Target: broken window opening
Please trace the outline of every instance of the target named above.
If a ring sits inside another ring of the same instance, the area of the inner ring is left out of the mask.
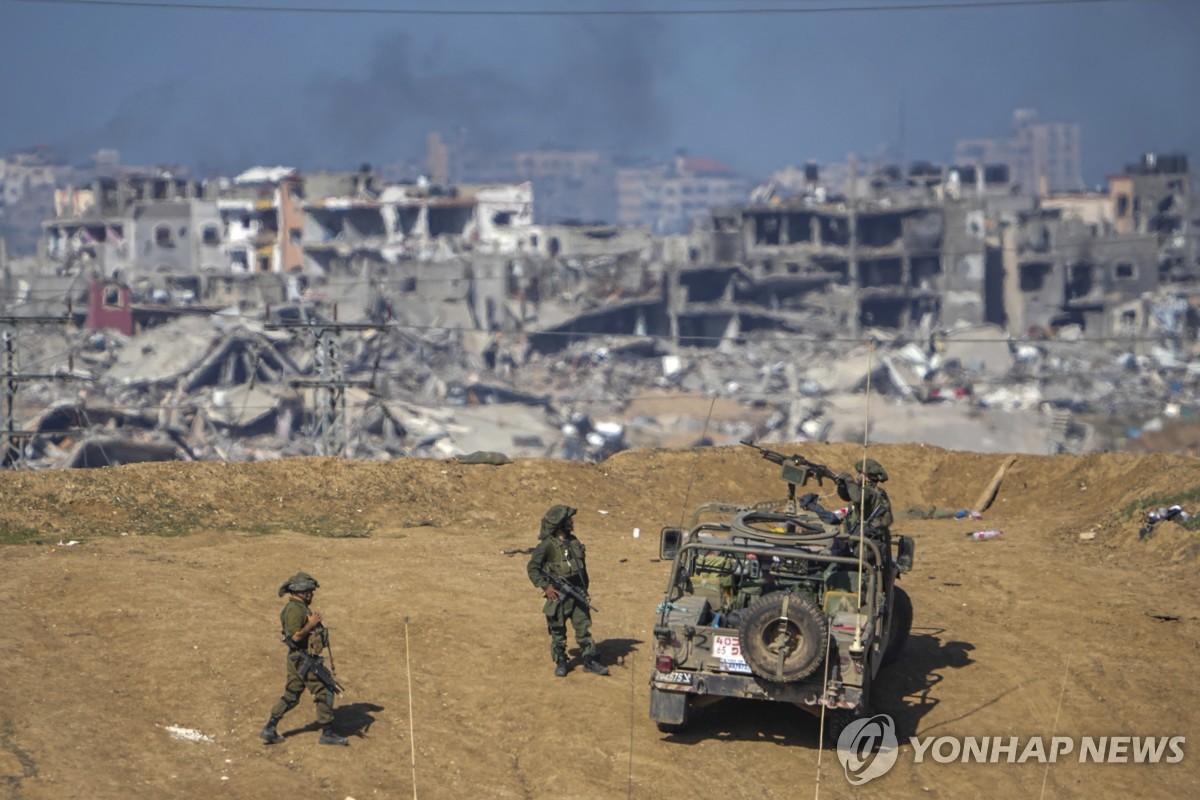
[[[1068,279],[1066,287],[1066,300],[1086,297],[1093,291],[1094,285],[1092,264],[1073,264],[1068,271]]]
[[[1034,292],[1042,290],[1045,286],[1046,279],[1052,270],[1052,264],[1041,262],[1021,265],[1019,272],[1019,289],[1024,292]]]
[[[265,273],[270,271],[270,256],[262,256],[258,258],[259,271]]]
[[[873,298],[861,302],[859,320],[861,326],[866,327],[901,328],[904,324],[907,301],[901,298]]]
[[[208,225],[203,228],[202,235],[203,244],[207,246],[218,246],[221,242],[219,230],[216,225]]]
[[[395,213],[395,221],[397,230],[402,234],[406,236],[411,235],[418,221],[420,213],[420,209],[415,207],[405,206],[396,208]]]
[[[1136,268],[1133,264],[1126,262],[1122,262],[1117,264],[1115,271],[1116,278],[1122,280],[1130,280],[1136,278],[1137,274]]]
[[[902,283],[903,264],[900,258],[861,261],[859,265],[859,284],[861,288],[898,285]]]
[[[492,223],[498,227],[506,227],[511,226],[514,215],[513,211],[500,211],[492,214]]]
[[[820,233],[821,243],[826,245],[845,246],[849,245],[849,226],[847,220],[841,217],[821,217],[820,222]]]
[[[162,224],[155,228],[154,237],[155,235],[155,244],[160,247],[166,248],[175,247],[174,236],[170,225]]]
[[[463,234],[470,220],[472,212],[472,208],[450,207],[429,207],[428,212],[428,220],[429,236],[434,237],[445,235],[459,236]]]
[[[941,275],[942,271],[940,259],[935,256],[916,257],[912,260],[910,282],[914,288],[933,290],[937,285],[937,278]]]
[[[120,287],[111,284],[104,287],[103,304],[107,307],[119,307],[121,304],[121,294]]]
[[[754,232],[756,245],[780,245],[780,216],[776,214],[761,214],[754,217],[755,228]]]
[[[858,240],[861,245],[869,247],[884,247],[891,246],[900,239],[902,232],[902,216],[898,214],[890,214],[881,216],[864,216],[859,218],[858,225]]]
[[[297,245],[301,244],[302,240],[302,231],[297,228],[291,228],[289,231],[289,239],[290,243]]]
[[[351,209],[346,216],[346,227],[358,236],[366,238],[375,237],[382,237],[387,234],[382,215],[377,209]]]
[[[1122,218],[1128,216],[1129,212],[1130,199],[1128,195],[1124,194],[1118,194],[1116,198],[1116,215]]]
[[[812,214],[789,214],[787,217],[787,239],[789,243],[812,242]]]

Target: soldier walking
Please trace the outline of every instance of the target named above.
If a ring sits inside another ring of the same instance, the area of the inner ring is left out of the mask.
[[[298,571],[279,588],[279,596],[289,595],[289,599],[280,614],[283,637],[291,639],[287,657],[287,675],[284,693],[271,710],[268,721],[259,736],[270,745],[284,741],[284,737],[277,732],[276,727],[282,716],[298,705],[305,688],[313,695],[316,708],[316,720],[323,730],[318,743],[330,745],[348,745],[348,740],[333,729],[333,689],[321,680],[310,669],[303,675],[301,670],[305,652],[317,657],[327,642],[321,614],[310,606],[319,583],[308,573]]]
[[[595,654],[595,644],[590,633],[591,615],[587,606],[571,595],[556,589],[549,576],[560,579],[586,597],[589,581],[587,572],[585,546],[573,533],[576,510],[565,505],[553,505],[542,518],[538,544],[534,549],[527,566],[528,577],[535,587],[541,590],[546,600],[543,609],[551,642],[551,655],[556,664],[555,676],[565,677],[568,671],[566,622],[570,619],[585,671],[601,675],[609,674],[608,668],[599,662]]]

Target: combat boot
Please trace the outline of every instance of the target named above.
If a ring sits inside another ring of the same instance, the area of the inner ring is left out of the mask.
[[[330,724],[323,728],[322,733],[319,739],[319,744],[334,745],[348,745],[348,739],[336,733],[336,732]]]
[[[556,667],[554,673],[556,677],[565,677],[568,672],[568,661],[564,658],[559,658],[556,663]]]
[[[609,669],[598,661],[594,656],[586,656],[583,661],[585,671],[600,675],[609,675]]]
[[[284,741],[284,737],[277,732],[276,727],[280,718],[274,717],[270,717],[267,723],[259,735],[267,744],[277,744]]]

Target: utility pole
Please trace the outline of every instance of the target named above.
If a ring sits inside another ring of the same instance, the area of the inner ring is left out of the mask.
[[[4,363],[4,395],[3,426],[0,430],[0,467],[20,469],[25,463],[26,449],[23,441],[39,434],[37,430],[24,430],[16,428],[16,417],[19,392],[22,384],[35,381],[74,379],[74,374],[63,375],[52,373],[20,373],[18,367],[20,359],[19,346],[19,329],[21,325],[42,324],[62,324],[71,322],[70,316],[6,316],[0,317],[0,346]],[[73,372],[73,357],[69,355],[68,369]]]
[[[349,441],[349,431],[346,405],[345,390],[352,387],[369,388],[374,387],[374,375],[368,380],[348,380],[345,375],[341,337],[343,333],[390,329],[393,324],[349,323],[336,321],[337,309],[335,304],[333,321],[323,321],[310,317],[296,321],[270,322],[270,308],[267,309],[267,321],[264,327],[268,330],[287,330],[306,333],[312,337],[312,350],[317,370],[317,377],[309,379],[294,379],[288,384],[295,388],[312,388],[315,393],[312,427],[310,432],[318,455],[345,457]]]

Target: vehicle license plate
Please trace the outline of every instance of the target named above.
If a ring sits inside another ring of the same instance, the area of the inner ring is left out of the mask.
[[[739,661],[743,660],[741,654],[739,638],[735,636],[715,635],[713,638],[712,655],[722,660],[735,660]]]
[[[690,673],[681,671],[675,671],[665,674],[660,674],[655,677],[658,682],[682,684],[690,685],[692,682],[692,676]]]

